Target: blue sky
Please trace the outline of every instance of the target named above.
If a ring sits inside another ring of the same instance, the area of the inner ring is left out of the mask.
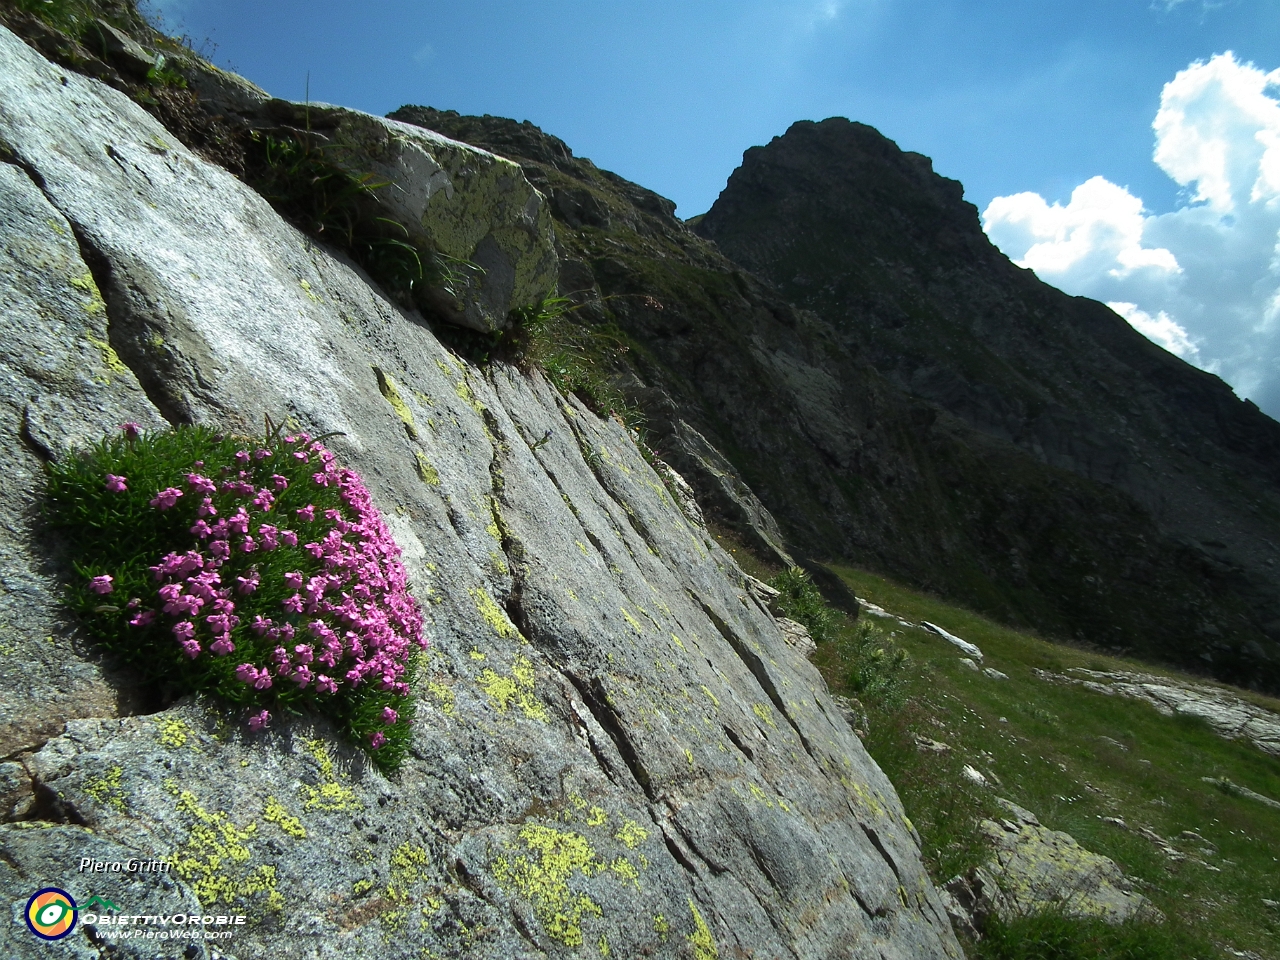
[[[841,115],[873,125],[904,148],[929,155],[939,173],[961,180],[1001,249],[1061,288],[1124,305],[1131,322],[1190,361],[1216,371],[1274,415],[1280,414],[1280,298],[1275,299],[1275,323],[1266,320],[1272,294],[1280,290],[1280,258],[1273,256],[1280,220],[1280,171],[1274,197],[1241,194],[1235,207],[1203,191],[1204,170],[1177,154],[1178,131],[1168,133],[1163,166],[1152,159],[1160,144],[1152,123],[1181,104],[1201,111],[1242,109],[1258,126],[1236,125],[1234,144],[1243,148],[1270,135],[1270,118],[1229,93],[1255,67],[1264,100],[1280,97],[1267,75],[1280,68],[1280,4],[1275,0],[499,0],[438,4],[393,0],[340,3],[329,0],[154,0],[170,30],[215,43],[214,62],[232,67],[276,95],[301,100],[308,71],[311,97],[382,114],[409,103],[531,120],[595,162],[673,199],[684,217],[707,210],[747,147],[766,142],[796,120]],[[1169,253],[1130,255],[1118,269],[1098,244],[1074,259],[1062,252],[1110,231],[1127,235],[1137,248]],[[1176,104],[1168,87],[1196,64],[1216,64],[1216,74],[1191,77]],[[1241,271],[1227,317],[1216,274]],[[1098,177],[1124,194],[1094,189],[1073,205],[1073,193]],[[1131,202],[1137,200],[1138,221],[1114,222]],[[1217,260],[1200,249],[1216,228]],[[1231,230],[1252,211],[1249,231]]]

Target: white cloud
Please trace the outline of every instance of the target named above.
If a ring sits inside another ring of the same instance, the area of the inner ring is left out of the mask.
[[[1103,300],[1152,340],[1192,362],[1216,372],[1274,416],[1280,417],[1280,96],[1280,69],[1269,73],[1226,52],[1188,66],[1165,85],[1154,124],[1154,162],[1186,191],[1187,203],[1170,213],[1152,216],[1129,190],[1096,176],[1075,188],[1068,204],[1048,203],[1035,192],[995,198],[982,214],[988,235],[1004,252],[1062,290]]]
[[[1106,269],[1110,276],[1123,277],[1144,267],[1177,274],[1181,269],[1174,255],[1168,249],[1144,247],[1142,241],[1145,220],[1142,201],[1099,175],[1076,187],[1067,206],[1046,203],[1037,193],[1024,193],[994,199],[984,213],[988,233],[1004,248],[1031,241],[1018,263],[1039,273],[1060,274],[1074,271]]]
[[[1139,309],[1136,304],[1113,300],[1106,305],[1120,315],[1141,333],[1167,350],[1185,359],[1194,359],[1199,352],[1198,347],[1193,341],[1187,331],[1164,311],[1159,311],[1155,317]]]

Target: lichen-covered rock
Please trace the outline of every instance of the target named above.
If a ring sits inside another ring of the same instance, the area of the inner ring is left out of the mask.
[[[1060,910],[1069,915],[1093,917],[1117,924],[1132,920],[1162,920],[1162,915],[1145,897],[1133,891],[1130,883],[1113,860],[1082,848],[1070,834],[1045,828],[1034,814],[1006,800],[996,800],[1010,815],[998,821],[983,820],[980,827],[992,844],[993,858],[968,876],[948,882],[947,889],[978,932],[993,913],[1006,920],[1049,910]]]
[[[543,196],[529,184],[517,163],[418,127],[335,106],[274,100],[263,105],[262,115],[272,122],[306,130],[334,148],[327,154],[352,174],[386,185],[375,192],[384,215],[405,226],[407,237],[420,239],[441,255],[436,266],[450,276],[432,286],[432,302],[443,317],[455,323],[484,332],[506,327],[510,310],[538,303],[555,290],[558,273],[551,216]]]
[[[85,960],[98,960],[105,955],[120,960],[213,960],[227,951],[210,951],[213,944],[229,945],[233,938],[221,939],[220,933],[233,927],[211,914],[207,941],[203,922],[189,924],[190,916],[204,918],[204,911],[189,885],[170,869],[159,869],[148,859],[139,860],[138,851],[112,838],[80,826],[30,821],[0,824],[0,886],[7,894],[27,894],[14,902],[14,922],[0,924],[0,954],[10,960],[46,960],[50,955]],[[48,886],[53,877],[78,906],[77,926],[67,938],[51,943],[40,940],[26,930],[24,915],[27,897]],[[104,870],[79,869],[84,859],[103,864]],[[125,916],[126,922],[117,926],[93,918]]]
[[[4,784],[19,815],[65,824],[141,858],[164,858],[203,910],[249,915],[224,953],[251,958],[638,956],[928,958],[961,956],[895,791],[855,738],[813,667],[787,642],[730,557],[682,513],[622,427],[557,394],[541,377],[496,364],[480,371],[444,348],[418,319],[382,298],[348,264],[292,229],[240,181],[194,157],[122,94],[56,68],[0,29],[0,139],[11,161],[2,164],[5,283],[0,430],[6,496],[0,568],[9,618],[2,696],[9,755]],[[118,423],[216,423],[241,433],[255,431],[265,415],[333,436],[328,445],[363,477],[397,539],[433,645],[421,671],[413,750],[396,779],[382,777],[321,722],[300,718],[254,734],[214,704],[189,700],[157,712],[81,648],[56,599],[56,554],[38,536],[32,503],[41,457],[60,457]],[[47,882],[72,882],[63,826],[27,838]],[[30,880],[0,863],[0,890],[17,911],[31,893]],[[80,929],[63,944],[71,956],[97,949]],[[18,912],[3,936],[27,937]]]

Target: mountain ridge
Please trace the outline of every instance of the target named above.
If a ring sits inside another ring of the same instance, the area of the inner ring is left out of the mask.
[[[390,115],[511,157],[549,198],[567,265],[562,292],[579,300],[582,321],[616,323],[636,346],[614,374],[648,415],[660,450],[715,504],[718,492],[689,451],[683,423],[716,446],[779,525],[784,541],[805,554],[850,558],[1001,618],[1045,633],[1162,660],[1239,683],[1276,688],[1280,605],[1268,562],[1280,535],[1257,539],[1246,521],[1255,505],[1270,529],[1280,517],[1275,478],[1280,428],[1214,377],[1173,358],[1099,303],[1063,295],[1009,262],[987,239],[959,183],[936,176],[927,158],[903,152],[869,127],[844,120],[802,121],[768,147],[751,148],[715,206],[690,224],[676,219],[668,202],[572,156],[566,144],[526,123],[407,106]],[[812,155],[770,159],[800,131],[811,139],[834,130],[855,144],[804,144]],[[829,187],[846,165],[874,173],[855,203]],[[860,216],[861,232],[847,236],[852,211]],[[1226,489],[1237,479],[1247,487],[1243,497]],[[644,296],[661,302],[662,311],[642,306]],[[1000,322],[1013,314],[1026,330]],[[1228,479],[1205,481],[1216,469]]]

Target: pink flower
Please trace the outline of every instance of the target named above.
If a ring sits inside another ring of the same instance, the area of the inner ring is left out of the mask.
[[[289,485],[287,478],[278,474],[273,474],[271,479],[278,492],[279,491],[284,491]]]
[[[313,473],[313,480],[318,486],[327,487],[330,479],[326,473],[322,472]]]
[[[206,496],[197,511],[198,516],[203,517],[217,515],[217,510],[210,497]]]
[[[159,492],[156,497],[149,501],[150,505],[162,511],[166,511],[175,505],[177,501],[184,494],[181,490],[175,487],[170,487]]]
[[[304,688],[312,681],[313,677],[309,667],[304,665],[296,668],[290,678],[301,688]]]
[[[247,553],[249,552],[253,552],[257,549],[257,545],[252,536],[245,536],[242,546],[242,550]]]
[[[258,677],[258,670],[254,665],[247,663],[242,663],[235,669],[235,675],[240,681],[248,684],[253,682]]]
[[[237,577],[237,592],[243,595],[251,594],[258,588],[260,581],[260,575],[256,569],[251,571],[248,577]]]
[[[218,540],[210,542],[209,547],[210,553],[219,559],[224,560],[230,555],[230,543],[226,540]]]
[[[250,454],[246,451],[238,451],[234,456],[234,458],[239,464],[244,465],[249,463],[250,459]]]
[[[258,636],[263,636],[269,632],[273,626],[273,621],[269,618],[264,618],[260,615],[257,615],[251,627]]]
[[[255,459],[261,460],[272,456],[272,451],[264,448],[263,449],[259,449],[254,453]]]
[[[309,522],[314,521],[315,517],[315,508],[314,504],[310,504],[305,507],[296,510],[296,513],[305,520]]]
[[[190,532],[201,539],[206,539],[212,534],[212,530],[204,519],[200,519],[190,528]]]
[[[288,611],[294,613],[300,613],[303,607],[303,603],[299,594],[295,593],[290,597],[285,599],[282,603],[283,607]]]
[[[293,458],[303,463],[309,462],[309,457],[307,453],[302,451],[296,451],[292,454]]]
[[[337,684],[333,679],[321,673],[316,679],[315,686],[318,692],[326,694],[334,694],[337,690]]]
[[[181,645],[185,654],[191,659],[195,659],[200,653],[202,648],[198,642],[193,639],[182,640]]]
[[[314,654],[314,650],[309,644],[299,644],[294,647],[295,658],[299,664],[308,664],[313,660]]]
[[[389,724],[395,724],[398,720],[398,712],[389,706],[384,708],[382,715],[384,723]]]
[[[210,651],[218,655],[226,655],[233,652],[235,648],[228,635],[221,636],[210,645]]]
[[[132,422],[126,422],[119,427],[128,439],[132,440],[137,438],[141,429],[139,424]]]
[[[190,473],[185,476],[189,487],[199,492],[210,494],[216,492],[216,486],[213,481],[197,473]]]
[[[265,709],[260,712],[251,716],[248,721],[248,725],[251,731],[257,732],[262,730],[270,723],[271,717],[270,713]]]
[[[386,736],[380,731],[375,731],[370,737],[371,747],[376,750],[386,743]]]
[[[111,474],[106,474],[106,491],[114,493],[125,492],[127,489],[125,477]]]
[[[297,534],[293,531],[289,530],[280,531],[280,538],[281,542],[290,547],[296,547],[298,542]]]
[[[154,621],[156,614],[154,610],[148,610],[139,614],[129,622],[130,625],[139,628],[147,626]]]
[[[100,595],[104,595],[113,592],[114,588],[112,584],[113,578],[111,575],[103,575],[94,577],[90,580],[89,587],[92,591]]]
[[[194,636],[195,628],[194,624],[189,621],[180,621],[172,626],[172,631],[177,638],[181,641],[191,640]]]

